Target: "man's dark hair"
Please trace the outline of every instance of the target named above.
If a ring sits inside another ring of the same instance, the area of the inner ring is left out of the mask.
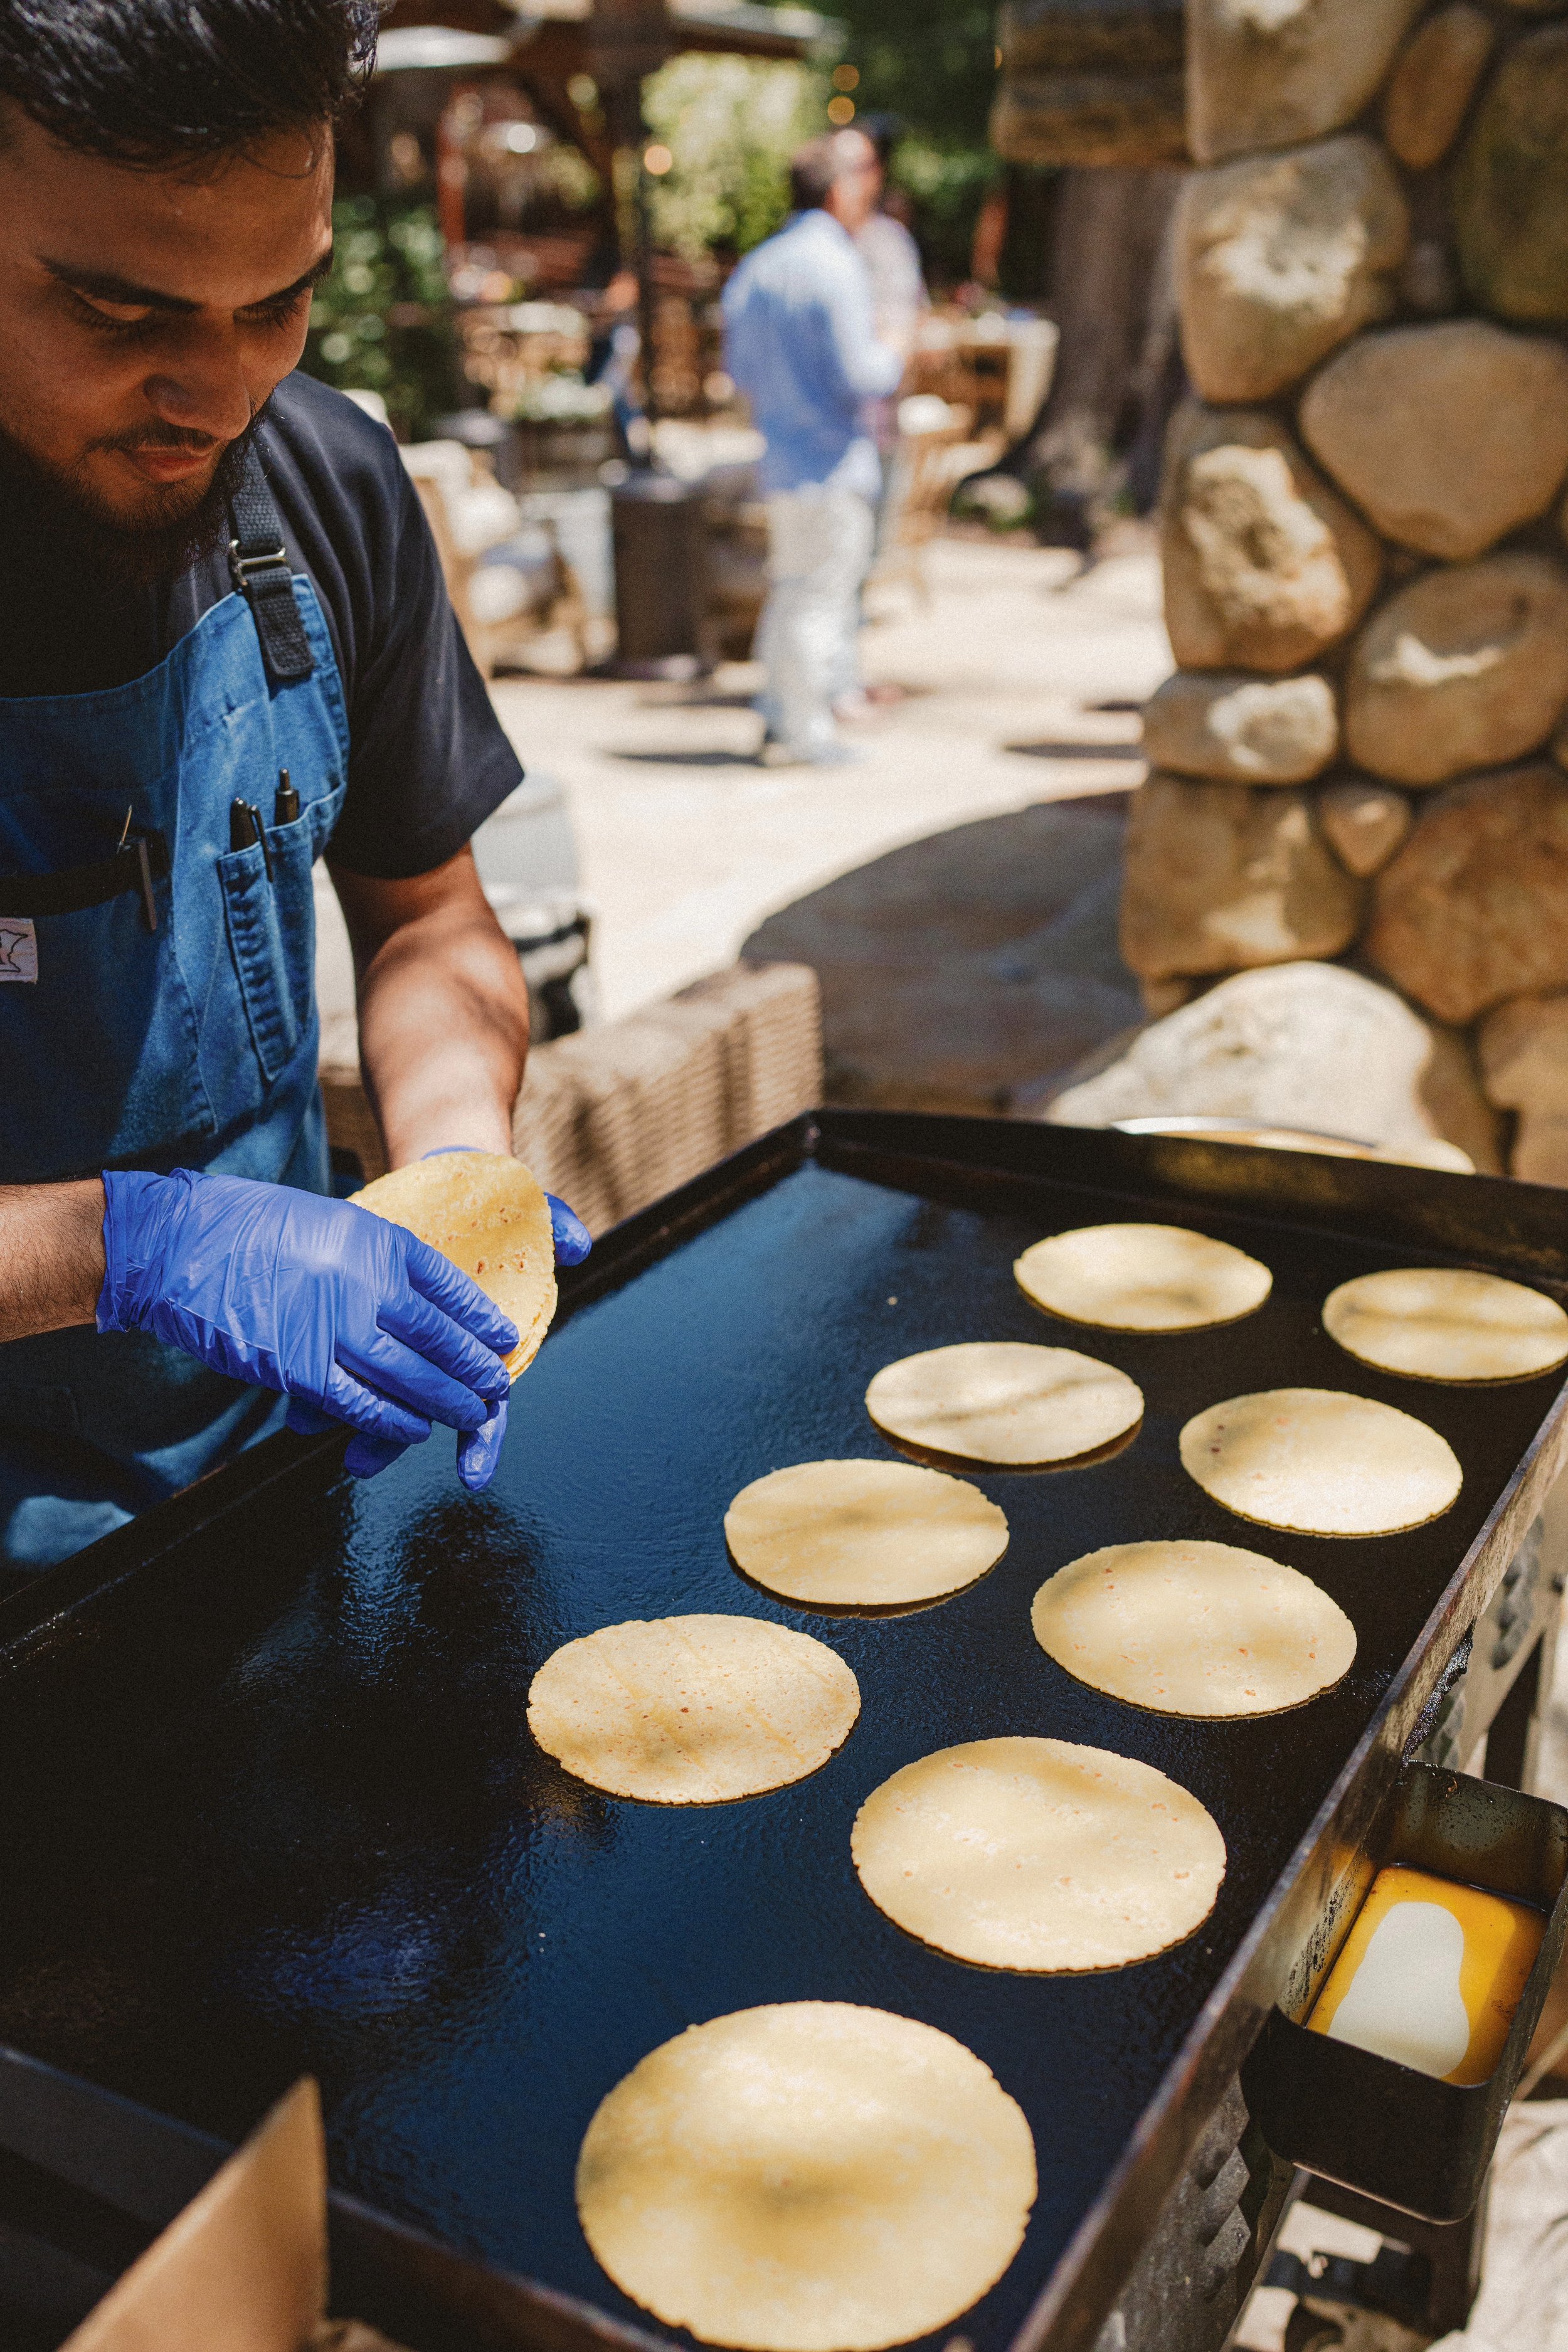
[[[132,165],[156,167],[245,150],[269,134],[337,121],[359,91],[374,62],[379,0],[0,0],[0,91],[64,148]]]
[[[882,167],[886,170],[889,164],[894,149],[906,134],[908,126],[898,115],[885,111],[861,115],[854,126],[871,141]]]
[[[866,158],[863,137],[847,130],[819,135],[799,149],[791,159],[789,170],[792,207],[799,213],[822,206],[837,180],[863,167]]]

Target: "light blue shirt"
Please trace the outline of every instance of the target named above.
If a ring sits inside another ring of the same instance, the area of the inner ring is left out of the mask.
[[[819,484],[876,499],[880,467],[864,415],[865,403],[894,394],[903,374],[902,359],[875,338],[870,282],[855,242],[844,226],[824,209],[803,212],[742,261],[723,293],[727,370],[746,395],[767,446],[762,467],[763,487],[772,493]]]

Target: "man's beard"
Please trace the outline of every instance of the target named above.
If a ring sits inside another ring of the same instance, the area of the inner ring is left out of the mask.
[[[92,488],[85,467],[62,470],[47,465],[0,427],[0,488],[63,528],[78,558],[101,573],[139,586],[171,579],[212,553],[230,537],[229,512],[263,409],[257,410],[245,432],[224,446],[207,488],[180,503],[177,496],[152,486],[141,512],[128,516],[116,510]],[[190,447],[193,439],[171,428],[153,429],[118,443],[100,443],[99,446]]]

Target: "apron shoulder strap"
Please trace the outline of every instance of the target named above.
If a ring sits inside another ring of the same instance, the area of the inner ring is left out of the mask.
[[[255,620],[266,666],[275,684],[295,684],[311,676],[316,663],[297,605],[279,516],[253,440],[247,447],[241,477],[231,500],[230,573],[236,589],[246,597]]]

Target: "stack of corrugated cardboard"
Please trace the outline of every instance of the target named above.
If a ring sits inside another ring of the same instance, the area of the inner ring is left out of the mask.
[[[514,1149],[548,1189],[569,1200],[593,1233],[601,1232],[821,1097],[820,1004],[816,974],[802,965],[736,967],[630,1017],[549,1044],[531,1057],[514,1125]]]
[[[736,966],[633,1015],[540,1046],[531,1054],[514,1122],[513,1148],[546,1188],[567,1199],[595,1234],[820,1099],[822,1077],[820,997],[816,973],[803,965]],[[360,1083],[352,1026],[339,1020],[324,1035],[321,1076],[332,1142],[356,1151],[367,1178],[384,1171],[382,1146]]]

